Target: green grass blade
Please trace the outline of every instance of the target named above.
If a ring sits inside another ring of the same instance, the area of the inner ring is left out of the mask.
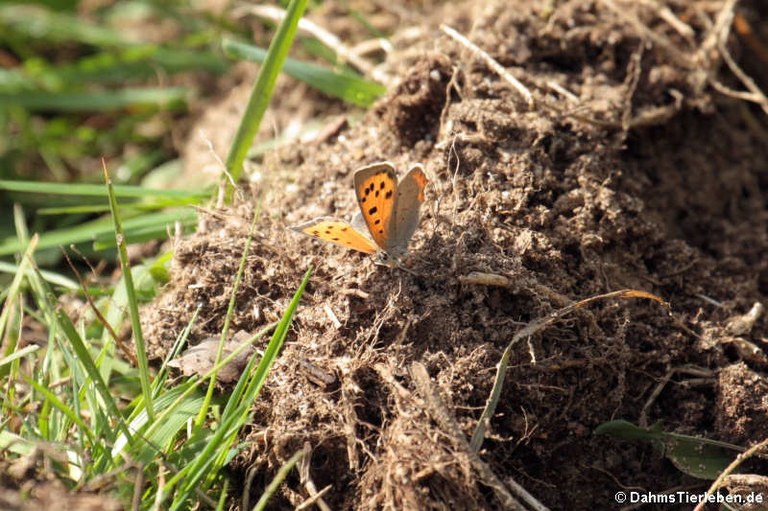
[[[88,436],[89,440],[94,441],[93,434],[90,428],[74,410],[63,402],[51,391],[46,387],[33,380],[27,378],[23,378],[27,383],[33,387],[36,391],[45,396],[49,403],[52,405],[62,413],[81,429],[79,430]]]
[[[286,58],[283,69],[289,75],[325,93],[361,107],[368,107],[380,97],[386,93],[386,88],[382,85],[349,72],[338,72],[321,65]],[[225,38],[222,44],[224,51],[232,57],[262,63],[265,59],[267,51],[252,45]]]
[[[0,90],[4,92],[37,91],[61,91],[96,84],[111,84],[124,85],[127,80],[131,82],[156,77],[159,71],[169,75],[189,71],[206,71],[222,75],[231,65],[220,56],[203,48],[192,49],[184,48],[176,49],[147,44],[128,48],[115,54],[113,50],[86,56],[72,64],[58,65],[31,70],[23,67],[8,69],[0,69]]]
[[[36,214],[48,216],[73,215],[104,213],[109,212],[110,210],[108,205],[81,205],[83,206],[61,207],[39,208]]]
[[[204,398],[201,392],[189,393],[188,384],[179,386],[160,394],[154,407],[159,411],[164,410],[172,406],[168,413],[164,414],[162,421],[157,421],[156,426],[147,434],[143,436],[144,441],[139,443],[141,447],[132,455],[134,459],[144,463],[149,463],[156,458],[158,448],[162,452],[172,452],[174,441],[180,431],[193,419],[203,403]],[[145,408],[130,424],[131,430],[139,431],[150,421]]]
[[[97,240],[107,240],[107,236],[111,236],[108,246],[114,246],[114,228],[111,221],[107,216],[73,227],[54,230],[41,235],[38,245],[38,250]],[[144,232],[149,228],[154,228],[156,232],[164,232],[168,226],[178,221],[187,226],[197,220],[197,211],[190,209],[180,209],[180,210],[155,213],[127,219],[123,226],[127,236],[133,237],[134,232]],[[16,253],[24,248],[17,239],[10,237],[0,242],[0,256]]]
[[[99,47],[106,46],[121,46],[134,44],[121,36],[121,32],[109,27],[102,27],[86,21],[81,17],[53,11],[31,5],[6,5],[0,7],[0,27],[4,28],[3,32],[10,32],[23,35],[25,39],[72,43],[79,42]]]
[[[4,357],[11,357],[17,351],[19,336],[14,332],[22,322],[23,310],[23,300],[22,285],[25,276],[33,261],[33,255],[38,244],[38,236],[33,236],[30,240],[23,219],[23,211],[18,205],[14,209],[14,217],[20,243],[28,243],[22,258],[19,270],[14,276],[7,291],[0,316],[0,337],[5,345]],[[19,375],[20,359],[12,357],[8,364],[0,366],[0,378],[7,378],[11,381],[15,381]],[[3,401],[3,412],[7,408],[13,406],[14,399],[17,388],[13,385],[8,385],[4,387],[5,393]],[[1,416],[8,416],[4,412]]]
[[[58,183],[28,181],[0,180],[0,190],[23,192],[38,194],[51,194],[69,196],[88,196],[104,199],[104,184]],[[145,199],[151,197],[158,197],[194,201],[199,201],[209,197],[208,192],[162,189],[155,189],[132,185],[114,185],[115,194],[118,199],[133,198]]]
[[[642,428],[624,420],[614,420],[602,424],[595,429],[594,434],[605,435],[624,440],[650,442],[666,456],[679,470],[692,477],[711,480],[715,479],[728,467],[732,460],[734,452],[744,452],[744,447],[720,441],[663,431],[660,424],[656,424],[648,428]]]
[[[101,113],[129,108],[146,107],[169,109],[179,109],[185,104],[190,92],[188,89],[180,87],[124,89],[123,90],[79,93],[75,92],[52,93],[45,91],[21,91],[17,93],[0,93],[0,108],[19,107],[32,111],[89,112],[96,112]]]
[[[189,384],[184,386],[180,394],[171,404],[166,407],[162,397],[158,397],[159,408],[160,412],[156,417],[154,422],[148,424],[147,428],[143,434],[144,438],[154,438],[156,434],[156,430],[159,429],[172,413],[176,413],[177,408],[183,405],[185,401],[195,392],[197,392],[202,383],[207,380],[214,371],[217,371],[228,364],[242,353],[245,349],[249,349],[250,345],[259,340],[277,325],[271,324],[263,328],[242,345],[237,348],[213,368],[196,380],[190,380]],[[141,444],[131,444],[129,439],[123,435],[116,440],[112,453],[114,457],[120,456],[124,448],[129,445],[137,446]],[[133,419],[143,414],[146,415],[142,410],[135,409]],[[130,427],[141,427],[145,422],[132,422]],[[167,483],[165,487],[168,489],[172,488]]]
[[[249,149],[258,130],[264,114],[270,102],[276,81],[286,57],[295,37],[299,21],[303,14],[307,4],[307,0],[291,0],[284,18],[270,44],[268,52],[251,95],[242,120],[228,155],[226,165],[231,177],[236,183],[242,173],[243,165]],[[228,197],[232,197],[233,189],[230,182],[227,192]]]
[[[73,280],[53,272],[44,270],[39,273],[48,282],[54,285],[70,290],[75,290],[79,289],[78,283]],[[17,265],[3,261],[0,261],[0,273],[4,273],[16,275],[18,272],[23,271],[21,265]],[[26,269],[27,273],[31,275],[31,269]]]
[[[276,358],[282,347],[290,327],[301,298],[312,274],[314,268],[310,267],[306,272],[299,287],[291,301],[285,313],[278,324],[258,366],[253,373],[248,372],[247,374],[251,375],[246,392],[242,401],[249,407],[255,399],[262,387]]]
[[[166,482],[166,488],[170,488],[183,480],[183,486],[179,489],[180,495],[190,495],[200,484],[205,482],[210,474],[215,474],[226,459],[229,450],[238,432],[246,421],[248,413],[280,351],[291,325],[292,321],[312,272],[312,267],[306,272],[302,281],[276,328],[255,371],[252,370],[258,356],[257,352],[252,357],[222,413],[221,423],[210,441],[193,462],[188,465]],[[183,498],[171,509],[183,507]]]
[[[124,226],[127,238],[128,236],[132,243],[137,243],[160,239],[166,239],[168,235],[169,222],[158,222],[154,221],[146,223],[140,221],[151,216],[145,215],[126,221]],[[103,250],[115,247],[115,239],[107,233],[103,233],[96,236],[93,245],[94,250]],[[196,212],[188,209],[188,213],[184,215],[180,215],[176,221],[183,227],[188,227],[195,226],[197,222],[197,217]]]
[[[127,245],[116,197],[112,185],[111,179],[105,164],[104,173],[114,226],[119,257],[127,296],[134,342],[144,402],[149,418],[154,420],[154,412],[151,386],[149,376],[149,370],[145,344],[142,331],[135,288],[127,250]]]
[[[32,256],[38,244],[38,238],[35,236],[30,240],[22,257],[18,272],[14,276],[8,289],[7,295],[0,313],[0,339],[6,339],[6,332],[9,328],[9,320],[17,306],[20,295],[21,286],[25,275],[30,267],[32,260]],[[9,342],[4,355],[6,356],[11,354],[16,349],[16,342]],[[24,241],[25,236],[21,236],[20,243]],[[14,338],[8,339],[13,340]]]
[[[4,428],[0,428],[0,451],[14,453],[20,456],[28,456],[32,451],[38,447],[38,443],[6,430]]]
[[[33,345],[28,345],[23,348],[14,351],[10,354],[0,359],[0,369],[4,366],[9,364],[41,349],[41,347],[37,345],[31,344]]]
[[[82,365],[95,387],[100,397],[106,406],[113,420],[117,423],[118,427],[128,438],[132,438],[131,434],[106,383],[103,379],[88,349],[70,319],[61,308],[53,308],[52,304],[56,303],[55,296],[45,282],[40,279],[40,283],[44,286],[48,304],[44,306],[54,313],[58,326],[69,344],[74,349],[78,362]],[[96,407],[91,411],[96,411]]]
[[[197,321],[199,314],[204,304],[199,302],[194,312],[188,323],[179,335],[163,361],[162,365],[157,373],[153,382],[154,386],[153,393],[156,396],[165,391],[163,387],[169,376],[168,364],[180,354],[182,349],[187,343],[190,334]]]
[[[252,220],[239,265],[232,288],[231,294],[218,346],[214,365],[218,364],[222,357],[224,344],[226,343],[230,324],[235,310],[237,295],[245,269],[255,229],[259,216],[259,211],[255,211]],[[211,402],[216,384],[217,370],[211,376],[205,400],[204,406],[200,408],[196,421],[196,427],[200,428],[203,424]]]
[[[268,501],[274,494],[293,468],[305,455],[304,451],[298,451],[284,464],[280,468],[274,478],[266,488],[253,508],[253,511],[262,511],[266,510]]]

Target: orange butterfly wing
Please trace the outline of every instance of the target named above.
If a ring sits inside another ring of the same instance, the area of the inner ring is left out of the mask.
[[[293,230],[321,240],[359,251],[368,254],[375,254],[378,250],[374,242],[355,229],[352,225],[344,221],[329,217],[320,217],[292,228]]]
[[[381,162],[363,168],[357,171],[354,176],[356,194],[363,219],[373,239],[379,247],[386,250],[390,245],[393,236],[393,214],[395,210],[397,198],[397,175],[392,165],[387,162]]]

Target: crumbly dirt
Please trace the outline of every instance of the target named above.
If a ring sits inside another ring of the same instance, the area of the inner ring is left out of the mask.
[[[431,412],[408,370],[415,361],[425,365],[446,408],[469,439],[488,397],[502,352],[518,329],[577,300],[626,287],[651,292],[670,302],[672,315],[650,300],[599,301],[557,322],[514,348],[499,404],[479,456],[504,484],[513,479],[550,509],[614,509],[616,491],[705,491],[711,482],[685,475],[650,445],[593,435],[596,426],[616,418],[647,426],[661,421],[665,430],[749,446],[765,439],[768,422],[764,316],[742,324],[737,320],[768,294],[768,140],[765,114],[758,106],[722,94],[715,87],[742,88],[708,42],[722,2],[666,2],[683,29],[675,26],[650,4],[579,0],[560,2],[519,0],[430,6],[429,12],[408,18],[419,30],[403,30],[381,69],[400,83],[360,120],[312,143],[296,143],[268,153],[260,165],[261,180],[244,190],[237,208],[207,213],[197,234],[177,245],[171,284],[145,315],[152,357],[162,357],[201,304],[193,338],[202,340],[220,331],[253,214],[259,217],[231,329],[252,332],[281,316],[308,265],[315,271],[281,356],[258,403],[245,438],[254,444],[233,463],[233,474],[258,473],[250,486],[254,499],[289,457],[306,445],[312,450],[309,476],[331,509],[501,509],[503,505],[460,443]],[[423,163],[429,180],[421,224],[405,263],[414,273],[374,265],[371,258],[301,236],[287,227],[324,214],[350,219],[356,209],[351,176],[360,165],[389,159],[403,172],[413,162]],[[756,31],[750,40],[731,34],[725,46],[765,91],[765,64],[754,42],[768,39],[759,2],[742,3],[736,13]],[[478,45],[533,92],[533,107],[481,59],[439,30],[439,23],[448,24]],[[306,483],[292,474],[272,502],[273,509],[291,509],[310,497]],[[507,286],[489,286],[459,281],[473,271],[506,276]]]
[[[64,483],[51,476],[50,463],[66,463],[66,454],[54,451],[44,452],[51,447],[42,447],[34,450],[30,453],[11,462],[5,459],[0,460],[0,509],[16,511],[63,510],[94,511],[119,511],[125,508],[111,495],[112,487],[81,488],[76,492],[71,491]]]

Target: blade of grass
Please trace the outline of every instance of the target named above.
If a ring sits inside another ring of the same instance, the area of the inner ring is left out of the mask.
[[[227,340],[231,320],[234,315],[238,290],[245,270],[246,264],[259,216],[258,208],[254,213],[244,247],[238,269],[236,273],[232,288],[231,294],[216,354],[214,365],[218,364],[222,357],[224,346]],[[206,395],[204,405],[201,407],[195,423],[197,428],[202,427],[212,399],[216,383],[217,372],[215,371],[211,376]]]
[[[66,277],[50,271],[41,271],[41,274],[44,279],[50,283],[68,290],[76,290],[79,288],[77,283]],[[16,265],[4,261],[0,261],[0,273],[6,273],[15,275],[20,272],[23,272],[21,265]],[[26,272],[30,273],[31,269],[27,269]]]
[[[274,363],[287,335],[297,308],[312,273],[312,268],[309,268],[275,330],[254,372],[253,367],[256,363],[258,352],[252,357],[222,413],[221,422],[212,439],[198,455],[193,462],[183,468],[166,482],[166,489],[171,488],[183,480],[183,486],[178,490],[182,496],[171,509],[183,508],[185,495],[191,495],[194,489],[206,480],[207,474],[215,474],[226,456],[234,437],[246,421],[247,416]]]
[[[104,213],[110,211],[108,205],[83,205],[79,206],[70,206],[43,208],[37,209],[36,214],[48,216],[73,215]]]
[[[0,190],[24,192],[39,194],[46,193],[60,195],[90,196],[104,198],[104,184],[66,183],[50,183],[35,181],[0,180]],[[164,189],[155,189],[132,185],[114,185],[113,188],[118,199],[133,198],[163,197],[194,201],[200,201],[209,197],[208,192]]]
[[[22,91],[15,93],[0,93],[0,107],[21,107],[31,111],[88,112],[96,112],[100,113],[128,108],[147,107],[170,109],[177,109],[184,105],[190,93],[189,89],[178,87],[124,89],[115,91],[87,92],[80,93],[74,92],[53,93],[46,91]]]
[[[21,288],[24,278],[31,264],[33,256],[38,244],[38,236],[33,236],[30,240],[23,220],[24,216],[21,207],[14,206],[14,222],[17,228],[19,243],[28,243],[18,270],[11,282],[0,315],[0,339],[7,345],[3,355],[7,356],[11,355],[16,351],[20,335],[9,335],[12,328],[19,328],[22,323],[23,309],[23,303]],[[20,363],[20,359],[14,359],[10,364],[0,367],[0,378],[8,377],[9,381],[17,380]],[[13,406],[16,389],[15,385],[6,385],[5,390],[5,397],[3,401],[3,412],[8,406]]]
[[[226,165],[229,174],[236,183],[242,173],[243,165],[249,149],[258,130],[264,114],[270,102],[276,81],[286,57],[295,37],[299,21],[303,14],[307,4],[307,0],[291,0],[287,10],[286,17],[280,25],[271,43],[250,98],[227,158]],[[227,184],[227,198],[231,199],[234,189],[232,183]]]
[[[0,359],[0,368],[14,361],[22,358],[41,349],[39,345],[32,344],[20,349],[19,349],[8,355]]]
[[[265,382],[273,364],[281,349],[299,302],[299,292],[303,293],[312,271],[309,267],[302,282],[284,317],[278,325],[273,336],[255,370],[251,370],[257,358],[252,358],[244,373],[247,377],[239,381],[222,413],[222,429],[229,431],[225,437],[225,443],[231,445],[235,442],[238,433],[247,420],[248,415]],[[227,454],[226,450],[221,450],[216,460],[216,466],[221,466],[225,463]],[[209,485],[214,481],[209,477],[204,487]]]
[[[157,76],[158,72],[173,74],[188,71],[207,71],[219,74],[225,72],[231,65],[216,54],[203,47],[193,49],[183,48],[164,48],[156,45],[144,44],[129,48],[117,54],[106,52],[88,56],[70,65],[59,66],[46,69],[41,83],[57,83],[64,84],[68,87],[97,83],[108,83],[123,84],[127,81],[134,81]],[[31,78],[37,77],[27,77],[27,82]]]
[[[37,278],[32,282],[36,296],[41,299],[39,305],[50,317],[54,318],[48,325],[54,322],[64,336],[64,338],[73,349],[77,358],[69,363],[73,372],[76,368],[72,366],[78,362],[82,365],[100,397],[118,427],[128,438],[132,437],[112,395],[101,375],[89,351],[71,320],[63,309],[57,305],[56,297],[49,285],[42,278],[33,260],[32,264],[36,271]],[[96,407],[91,411],[95,414]],[[75,410],[78,415],[80,410]]]
[[[364,107],[370,106],[373,102],[387,92],[384,86],[355,74],[347,72],[338,72],[321,65],[286,58],[282,69],[289,75],[325,93],[356,105]],[[265,60],[267,52],[261,48],[248,44],[230,39],[224,39],[222,46],[226,53],[235,58],[244,59],[260,63]]]
[[[0,451],[8,451],[21,456],[28,456],[38,445],[38,443],[6,430],[5,428],[0,427]]]
[[[146,226],[138,226],[135,224],[129,225],[127,221],[125,227],[126,236],[130,238],[132,243],[141,243],[141,242],[167,238],[169,225],[165,224],[154,223]],[[115,247],[114,240],[107,233],[96,235],[93,245],[93,250],[103,250],[110,249]],[[197,221],[196,217],[190,215],[189,217],[180,219],[176,221],[182,227],[188,227],[196,225]]]
[[[657,296],[643,291],[631,289],[626,289],[594,296],[579,301],[557,310],[542,318],[532,321],[516,333],[505,349],[498,365],[492,389],[480,418],[471,438],[470,447],[474,452],[478,452],[485,438],[485,431],[493,416],[500,397],[513,347],[521,340],[542,330],[556,320],[561,318],[590,303],[601,300],[616,298],[640,298],[653,300],[669,308],[669,304]]]
[[[22,257],[18,272],[16,272],[10,285],[8,291],[0,316],[0,339],[5,339],[7,329],[12,310],[15,306],[19,297],[22,282],[29,268],[32,260],[32,256],[37,246],[38,240],[38,236],[33,236],[28,245]],[[15,350],[16,344],[12,343],[7,346],[4,355],[9,355]]]
[[[136,215],[147,212],[153,212],[169,208],[184,206],[197,205],[200,201],[196,199],[194,200],[166,200],[146,202],[126,202],[122,203],[122,207],[126,210]],[[97,213],[106,213],[110,211],[108,204],[92,205],[51,207],[43,207],[36,210],[37,215],[46,215],[50,216],[65,215],[77,215]]]
[[[293,455],[287,462],[282,465],[273,479],[266,488],[253,508],[253,511],[264,511],[270,498],[271,498],[296,464],[306,455],[302,449]]]
[[[310,267],[306,272],[298,289],[288,307],[285,314],[277,326],[270,342],[265,349],[263,356],[255,372],[248,371],[244,373],[250,376],[245,387],[243,398],[239,400],[249,406],[251,405],[253,401],[260,391],[281,348],[290,327],[301,297],[309,281],[314,268]],[[239,393],[237,387],[231,396],[239,399]],[[225,415],[233,400],[229,400],[224,411]]]
[[[150,421],[145,407],[130,423],[131,431],[139,431],[147,424],[152,423],[153,428],[147,430],[141,435],[142,439],[132,446],[131,456],[134,460],[144,463],[149,463],[157,457],[159,451],[167,454],[174,449],[174,440],[181,429],[192,420],[203,403],[204,397],[197,386],[193,386],[191,381],[186,384],[180,385],[158,395],[155,407],[159,412],[163,411],[162,420]],[[189,392],[191,386],[193,391]]]
[[[202,383],[214,372],[225,366],[241,354],[244,350],[249,349],[250,345],[259,340],[277,325],[273,323],[266,326],[241,345],[234,350],[218,364],[204,374],[198,379],[190,382],[189,384],[177,399],[168,407],[161,410],[153,423],[149,424],[143,434],[143,438],[152,439],[156,431],[179,406],[182,406],[184,401],[203,384]],[[135,444],[131,445],[129,440],[125,435],[117,438],[112,449],[111,453],[114,458],[121,455],[126,446],[132,446],[137,453],[142,444]],[[135,408],[131,420],[130,428],[134,431],[139,430],[147,424],[146,415],[142,410]],[[137,418],[141,416],[145,417],[142,422]]]
[[[156,77],[159,71],[169,75],[189,71],[207,71],[218,74],[225,72],[231,64],[202,46],[195,49],[183,48],[175,49],[146,44],[128,48],[117,54],[112,50],[87,56],[71,64],[58,65],[31,70],[23,67],[8,69],[0,69],[0,88],[3,92],[40,91],[59,92],[65,90],[71,90],[75,87],[96,84],[113,84],[124,85],[126,81],[133,81]]]
[[[185,345],[194,325],[196,324],[198,316],[203,307],[203,303],[199,303],[188,323],[179,335],[163,361],[162,365],[156,375],[154,382],[154,393],[157,397],[163,390],[163,386],[168,377],[169,371],[168,367],[169,362],[177,357]]]
[[[70,228],[66,228],[50,231],[40,236],[40,240],[38,244],[38,250],[65,245],[87,242],[115,232],[111,221],[107,216]],[[142,230],[148,226],[153,226],[160,231],[164,231],[167,225],[178,221],[184,224],[196,221],[197,212],[191,209],[181,209],[174,211],[167,211],[139,216],[125,220],[123,227],[128,236],[138,230]],[[0,256],[16,253],[24,248],[16,238],[8,238],[7,240],[0,242]]]
[[[228,493],[230,483],[230,479],[228,477],[224,482],[221,494],[218,502],[217,503],[216,511],[224,511],[226,508],[226,500]]]
[[[127,251],[125,233],[123,229],[119,210],[111,179],[105,162],[102,162],[104,175],[113,219],[117,246],[119,254],[119,258],[127,295],[132,329],[142,391],[144,398],[144,405],[151,420],[155,415],[153,405],[151,384],[150,384],[148,363],[138,308],[138,301],[136,296],[130,262]]]
[[[80,42],[98,47],[111,46],[122,46],[136,44],[120,36],[121,32],[110,27],[102,27],[87,21],[81,16],[75,16],[64,13],[51,11],[41,7],[29,5],[7,5],[0,7],[0,27],[5,27],[6,31],[22,34],[27,38],[34,40],[44,40],[54,42]]]
[[[81,429],[81,431],[86,434],[90,441],[94,440],[91,429],[73,409],[58,398],[51,390],[31,379],[24,377],[24,380],[38,392],[44,395],[47,401],[62,413]]]

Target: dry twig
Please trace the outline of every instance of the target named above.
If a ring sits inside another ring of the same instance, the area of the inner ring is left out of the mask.
[[[529,109],[535,109],[535,102],[532,93],[519,81],[505,70],[503,66],[486,52],[473,43],[467,38],[452,28],[444,24],[439,27],[444,33],[459,43],[479,58],[492,70],[496,73],[504,80],[511,85],[514,90],[524,99]]]
[[[410,365],[410,372],[420,395],[424,398],[429,414],[445,434],[452,438],[462,454],[466,456],[470,463],[478,473],[482,482],[493,490],[495,495],[506,509],[525,511],[525,507],[513,497],[502,481],[496,475],[480,458],[471,448],[455,419],[447,409],[442,399],[432,383],[424,365],[417,362]]]

